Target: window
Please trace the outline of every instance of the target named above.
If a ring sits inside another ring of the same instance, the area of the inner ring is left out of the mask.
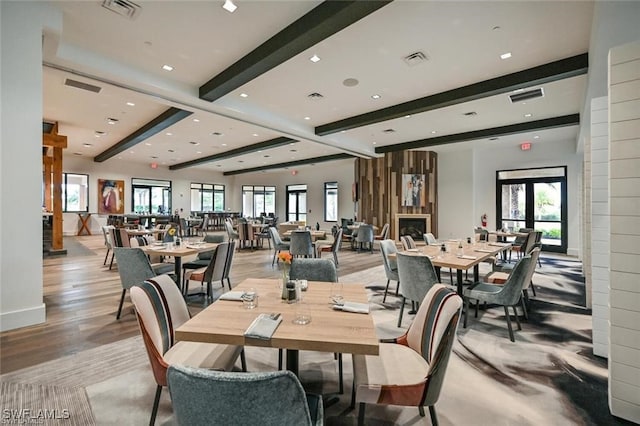
[[[191,211],[209,212],[210,211],[224,211],[224,197],[225,189],[224,185],[211,184],[191,183]]]
[[[557,167],[502,171],[497,172],[496,198],[498,215],[496,224],[497,228],[507,227],[516,230],[523,227],[529,228],[542,232],[542,250],[566,253],[567,247],[567,188],[566,183],[567,167]]]
[[[170,198],[171,188],[171,181],[156,180],[132,178],[132,201],[133,211],[138,214],[171,214],[171,202]]]
[[[288,221],[306,221],[307,213],[307,185],[287,185],[287,208],[286,215]]]
[[[88,212],[88,182],[89,176],[85,174],[62,173],[62,208],[63,212]]]
[[[243,185],[242,190],[243,204],[243,208],[242,212],[244,217],[258,217],[263,214],[268,215],[270,214],[275,215],[275,204],[276,190],[275,186],[259,186]]]
[[[324,222],[336,222],[338,219],[338,182],[325,182],[324,187]]]

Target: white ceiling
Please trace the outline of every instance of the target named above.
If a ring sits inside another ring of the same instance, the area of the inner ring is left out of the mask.
[[[543,84],[545,97],[512,105],[507,93],[324,136],[314,135],[316,126],[584,53],[588,51],[593,5],[592,1],[492,2],[395,1],[211,103],[198,98],[199,87],[316,6],[320,1],[236,1],[238,8],[233,14],[223,10],[221,1],[136,1],[142,8],[133,21],[104,8],[101,1],[55,1],[50,4],[64,13],[63,28],[44,33],[44,120],[59,122],[59,131],[68,137],[67,155],[96,156],[171,107],[192,111],[192,115],[106,162],[121,158],[144,164],[172,165],[284,136],[301,142],[195,166],[200,169],[225,172],[347,152],[363,156],[374,156],[376,147],[578,113],[584,101],[587,77],[583,75]],[[578,125],[503,137],[495,141],[481,140],[431,148],[439,152],[469,146],[516,144],[526,140],[535,144],[577,138]],[[66,77],[103,88],[98,94],[63,85]],[[420,50],[429,60],[409,67],[402,58]],[[358,79],[359,85],[347,88],[342,82],[348,78]],[[320,101],[307,98],[313,91],[324,95]],[[172,73],[161,70],[163,63],[174,66]],[[118,124],[107,125],[107,118],[118,118]],[[322,59],[315,64],[308,59],[315,54]],[[499,59],[504,52],[511,52],[511,59]],[[463,114],[471,111],[478,113],[471,118]],[[107,133],[97,138],[95,131]]]

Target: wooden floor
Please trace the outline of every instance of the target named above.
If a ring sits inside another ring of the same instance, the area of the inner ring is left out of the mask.
[[[0,373],[6,373],[133,336],[139,333],[138,327],[130,300],[127,295],[120,320],[115,319],[122,289],[116,265],[111,270],[102,264],[106,253],[103,236],[64,237],[75,239],[68,244],[80,242],[82,250],[72,251],[67,256],[46,257],[43,262],[44,299],[47,321],[43,324],[0,333]],[[271,266],[273,251],[266,248],[255,250],[237,250],[230,276],[233,285],[249,277],[280,277],[281,270]],[[355,252],[345,248],[339,254],[340,265],[338,269],[339,277],[383,264],[379,250],[372,254]],[[195,304],[189,308],[194,314],[201,308]],[[331,258],[331,253],[324,253],[324,257]]]

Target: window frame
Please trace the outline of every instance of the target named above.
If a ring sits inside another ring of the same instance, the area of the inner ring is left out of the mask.
[[[308,186],[305,184],[294,184],[286,186],[286,208],[285,215],[287,221],[300,221],[304,220],[306,223],[308,211],[308,203],[305,207],[305,211],[300,213],[300,194],[305,194],[305,204],[308,198]],[[292,194],[296,194],[296,209],[294,213],[289,210],[289,196]],[[304,215],[304,219],[299,218],[302,215]]]
[[[131,210],[136,214],[153,214],[172,215],[172,181],[170,180],[140,178],[131,178]],[[136,189],[149,189],[148,209],[141,212],[136,211],[136,204],[135,199]],[[153,188],[161,188],[162,190],[163,206],[166,201],[167,210],[163,213],[158,213],[153,211]]]
[[[272,212],[275,217],[277,209],[277,189],[275,185],[242,185],[242,215],[245,217],[259,217],[263,211],[256,211],[256,196],[262,197],[263,205],[265,206],[264,213],[268,214]],[[251,212],[245,212],[245,194],[251,193]],[[273,194],[273,211],[266,211],[267,202],[266,204],[267,194]]]
[[[220,212],[225,210],[225,185],[221,184],[191,182],[190,187],[190,195],[191,197],[190,204],[192,212]],[[210,210],[204,210],[204,197],[205,193],[210,193],[212,202]],[[198,190],[200,199],[199,202],[199,209],[193,209],[193,190]],[[222,207],[219,211],[215,209],[216,201],[216,196],[222,195]]]
[[[333,181],[331,182],[325,182],[324,185],[324,209],[323,207],[324,222],[334,223],[338,221],[339,204],[339,185],[337,181]],[[335,215],[336,219],[332,220],[328,219],[328,214],[327,216],[328,208],[328,200],[331,190],[335,190]]]
[[[63,172],[62,175],[62,213],[88,213],[89,211],[90,190],[89,187],[89,174],[79,173],[75,173]],[[85,209],[77,210],[69,210],[68,207],[67,191],[66,189],[68,185],[68,177],[71,176],[78,176],[85,177],[86,185],[86,190],[85,197],[86,201],[85,205]]]

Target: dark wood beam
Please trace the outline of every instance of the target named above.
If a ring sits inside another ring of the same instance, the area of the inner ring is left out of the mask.
[[[160,132],[192,114],[192,112],[173,107],[167,110],[143,126],[93,158],[95,162],[103,162],[133,147],[139,143]]]
[[[329,123],[315,127],[315,134],[321,136],[339,132],[419,113],[467,102],[508,92],[518,89],[543,84],[584,74],[588,72],[588,53],[579,55],[549,63],[521,71],[432,95]]]
[[[325,1],[259,46],[200,87],[200,98],[212,102],[279,65],[298,54],[381,8],[391,2],[387,0],[365,1],[333,1]]]
[[[277,169],[317,163],[331,161],[353,158],[356,158],[349,154],[343,153],[324,156],[300,160],[257,167],[238,170],[228,171],[223,173],[224,176],[258,172],[265,170]]]
[[[543,130],[580,124],[579,114],[572,114],[563,116],[521,123],[486,129],[424,139],[379,147],[375,149],[375,153],[382,153],[416,149],[447,144],[488,138],[497,137],[537,130]]]
[[[195,166],[197,165],[224,159],[231,158],[258,151],[282,146],[297,142],[297,140],[285,137],[277,138],[242,147],[220,153],[181,163],[173,165],[168,168],[171,170],[177,170]]]

